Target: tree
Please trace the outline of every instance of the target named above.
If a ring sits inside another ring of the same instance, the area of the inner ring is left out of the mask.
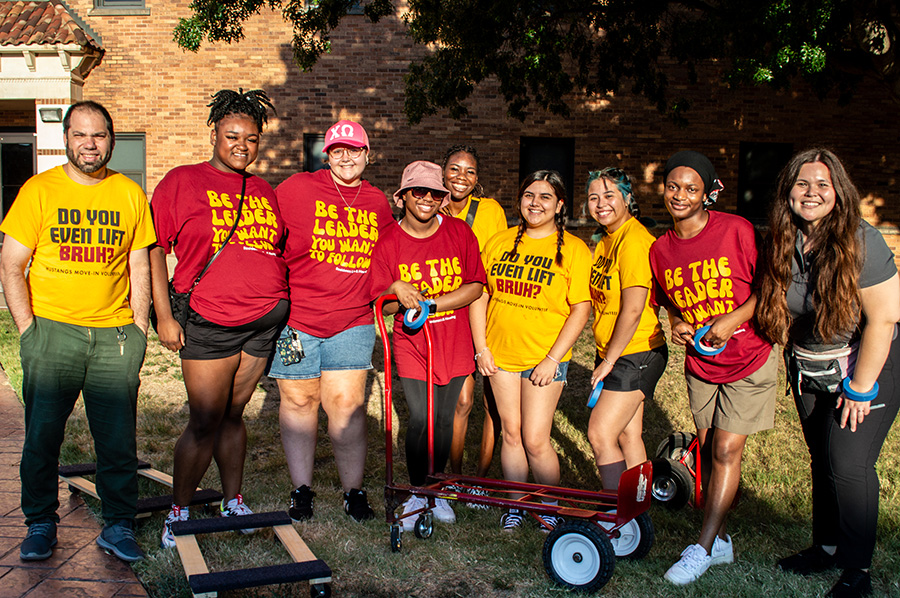
[[[785,88],[802,76],[822,95],[836,89],[846,101],[865,76],[879,81],[896,101],[900,101],[900,65],[896,64],[900,8],[897,0],[541,0],[526,2],[493,0],[409,0],[403,19],[414,42],[431,48],[421,60],[411,62],[406,79],[405,113],[412,123],[443,109],[456,119],[467,114],[466,101],[478,85],[494,76],[512,116],[522,119],[532,103],[555,114],[567,114],[574,92],[591,96],[630,89],[678,119],[689,105],[683,98],[670,97],[665,66],[659,59],[665,55],[686,66],[690,78],[701,61],[716,60],[722,64],[725,79],[730,85],[765,84]],[[293,49],[295,61],[302,70],[311,69],[322,54],[331,50],[330,35],[357,0],[321,0],[308,8],[302,0],[192,0],[193,17],[181,20],[174,37],[183,48],[196,51],[205,38],[211,42],[240,40],[243,36],[242,24],[265,5],[279,12],[294,26]],[[365,5],[365,14],[374,23],[396,11],[393,0],[372,0]]]

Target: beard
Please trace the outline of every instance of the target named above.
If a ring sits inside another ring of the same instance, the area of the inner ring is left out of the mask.
[[[70,163],[74,165],[77,169],[86,174],[93,174],[106,166],[111,158],[111,151],[108,151],[105,155],[101,154],[100,160],[93,162],[86,162],[70,148],[66,147],[66,156]]]

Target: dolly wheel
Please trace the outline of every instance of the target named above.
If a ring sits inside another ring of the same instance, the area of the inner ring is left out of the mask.
[[[620,527],[610,538],[616,557],[622,559],[639,560],[648,554],[654,542],[655,536],[655,530],[649,514],[645,512]],[[607,530],[614,528],[614,522],[599,521],[598,525]]]
[[[615,555],[611,542],[603,530],[593,523],[581,520],[573,520],[564,523],[556,528],[548,535],[543,548],[543,562],[548,575],[556,582],[566,587],[580,591],[593,592],[605,585],[612,576],[615,565]]]
[[[401,530],[399,525],[392,525],[390,535],[390,544],[391,552],[396,553],[400,552],[402,547]]]
[[[414,532],[417,538],[426,539],[432,535],[433,531],[433,517],[432,513],[428,512],[419,515],[415,523]]]
[[[310,586],[310,594],[311,598],[330,598],[331,594],[331,588],[330,584],[315,584]]]
[[[661,442],[657,448],[656,457],[668,459],[675,461],[681,461],[690,445],[696,437],[693,433],[675,432],[670,435]],[[683,463],[691,468],[695,468],[695,458],[693,454],[689,454]]]
[[[653,471],[653,478],[651,488],[651,495],[654,500],[661,503],[669,509],[674,510],[680,509],[687,504],[690,498],[693,484],[692,476],[688,470],[682,463],[666,459],[654,459],[652,463]]]

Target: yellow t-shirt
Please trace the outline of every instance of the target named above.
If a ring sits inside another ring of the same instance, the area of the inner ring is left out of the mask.
[[[505,212],[500,204],[492,198],[478,198],[478,207],[471,228],[478,241],[479,247],[482,251],[489,240],[496,234],[508,228]],[[454,217],[465,221],[473,199],[470,194],[467,202],[461,211]]]
[[[649,258],[649,250],[655,239],[636,218],[631,218],[613,233],[602,237],[595,250],[590,280],[592,306],[594,311],[593,331],[596,344],[601,357],[606,357],[607,345],[611,339],[621,305],[621,293],[623,289],[638,286],[651,290],[653,281]],[[636,332],[621,355],[626,355],[650,350],[663,345],[666,341],[655,310],[650,303],[649,292]]]
[[[533,239],[524,233],[514,256],[509,255],[519,228],[513,227],[492,237],[482,252],[482,258],[488,278],[488,291],[491,295],[487,315],[487,343],[493,354],[495,365],[507,371],[520,372],[536,366],[545,356],[556,340],[571,310],[571,305],[590,300],[589,277],[591,258],[589,249],[582,240],[566,232],[562,249],[562,265],[555,264],[557,235],[553,234],[542,239]],[[564,356],[563,361],[571,359],[571,350]]]
[[[23,186],[0,227],[1,231],[34,251],[27,279],[34,315],[60,322],[93,327],[125,326],[133,321],[133,313],[129,303],[130,287],[128,260],[131,251],[150,246],[156,239],[147,198],[139,185],[123,175],[115,172],[95,185],[83,185],[70,180],[61,165],[31,178]]]

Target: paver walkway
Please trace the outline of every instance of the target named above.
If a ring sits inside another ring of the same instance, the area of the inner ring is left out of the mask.
[[[70,493],[65,484],[60,484],[60,522],[58,530],[58,543],[51,558],[44,561],[28,562],[19,560],[19,546],[27,532],[20,506],[19,466],[24,438],[24,411],[5,374],[0,369],[0,596],[8,598],[68,597],[103,598],[147,597],[146,593],[129,566],[100,549],[95,542],[101,527],[80,498]]]

